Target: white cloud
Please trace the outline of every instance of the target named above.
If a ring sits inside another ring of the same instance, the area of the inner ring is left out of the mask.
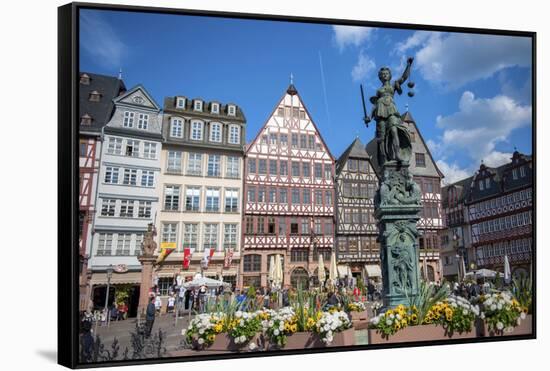
[[[512,155],[512,153],[505,153],[497,151],[493,151],[487,155],[483,158],[483,161],[486,166],[493,167],[497,167],[502,165],[511,161]]]
[[[437,116],[436,125],[444,130],[442,137],[441,146],[463,151],[473,160],[478,162],[482,159],[486,159],[491,162],[498,162],[501,158],[495,151],[495,147],[498,143],[507,141],[513,130],[531,125],[531,115],[532,107],[528,105],[521,105],[511,98],[503,95],[499,95],[492,98],[476,98],[472,92],[465,90],[459,102],[459,111],[447,116]]]
[[[352,69],[351,73],[353,81],[357,82],[362,80],[366,78],[376,67],[374,60],[362,51],[361,51],[358,57],[358,60],[356,64]]]
[[[346,26],[337,25],[333,26],[334,36],[334,40],[341,52],[348,46],[354,46],[358,47],[365,41],[369,39],[374,29],[369,27],[355,26]]]
[[[80,44],[83,49],[93,57],[95,62],[107,68],[113,68],[117,70],[122,66],[124,57],[127,53],[129,49],[120,38],[118,34],[110,24],[102,18],[98,12],[94,11],[82,11],[80,17],[80,30],[82,37]]]
[[[463,179],[467,178],[473,174],[473,172],[467,169],[460,168],[456,163],[450,164],[443,160],[437,160],[436,163],[438,167],[445,176],[442,181],[445,185],[451,184]]]
[[[489,35],[479,35],[459,33],[448,33],[417,31],[410,37],[397,45],[395,51],[400,53],[404,53],[410,50],[419,48],[416,53],[415,62],[416,67],[425,79],[434,83],[451,88],[457,88],[469,82],[490,77],[502,69],[514,66],[531,67],[531,42],[529,38],[513,36]]]

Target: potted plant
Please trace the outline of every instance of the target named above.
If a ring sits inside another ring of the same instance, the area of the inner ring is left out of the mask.
[[[532,317],[527,315],[528,311],[528,307],[523,307],[516,298],[512,296],[509,292],[496,292],[489,294],[479,296],[479,302],[482,307],[480,317],[484,320],[483,333],[484,336],[496,336],[519,335],[532,334]]]

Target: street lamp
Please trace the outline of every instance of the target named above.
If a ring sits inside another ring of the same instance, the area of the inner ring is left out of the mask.
[[[461,267],[460,260],[462,256],[461,254],[461,250],[459,248],[459,244],[460,238],[456,232],[453,236],[454,245],[456,252],[457,273],[458,282],[462,281],[461,276],[466,273],[463,271],[461,275]]]
[[[106,314],[106,321],[108,324],[109,320],[108,303],[109,298],[110,284],[113,272],[113,267],[111,263],[107,268],[106,270],[107,278],[107,285],[105,302],[105,306],[104,310]]]

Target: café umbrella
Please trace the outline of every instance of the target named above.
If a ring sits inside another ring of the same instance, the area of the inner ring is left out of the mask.
[[[506,254],[504,257],[504,279],[506,284],[510,283],[511,277],[511,271],[508,257]]]
[[[329,269],[329,280],[332,285],[335,285],[336,280],[338,277],[337,265],[336,261],[336,257],[335,252],[332,252],[331,257],[331,259]]]
[[[269,271],[268,276],[268,280],[272,283],[273,283],[275,274],[275,268],[276,270],[275,264],[275,260],[274,255],[271,255],[270,260]]]

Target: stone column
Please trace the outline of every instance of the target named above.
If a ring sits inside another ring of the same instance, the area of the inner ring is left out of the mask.
[[[399,163],[395,161],[389,161],[383,164],[383,176],[380,180],[380,185],[377,195],[375,213],[379,226],[379,238],[383,285],[384,307],[394,307],[400,304],[408,304],[410,298],[417,295],[419,283],[419,255],[418,232],[415,224],[420,218],[419,213],[421,209],[420,198],[420,190],[417,184],[413,181],[408,169],[408,163]]]
[[[149,293],[152,286],[152,281],[153,265],[156,261],[156,257],[146,256],[143,255],[138,257],[138,259],[142,265],[141,274],[140,294],[139,299],[138,312],[138,316],[140,317],[144,316],[149,299]]]

